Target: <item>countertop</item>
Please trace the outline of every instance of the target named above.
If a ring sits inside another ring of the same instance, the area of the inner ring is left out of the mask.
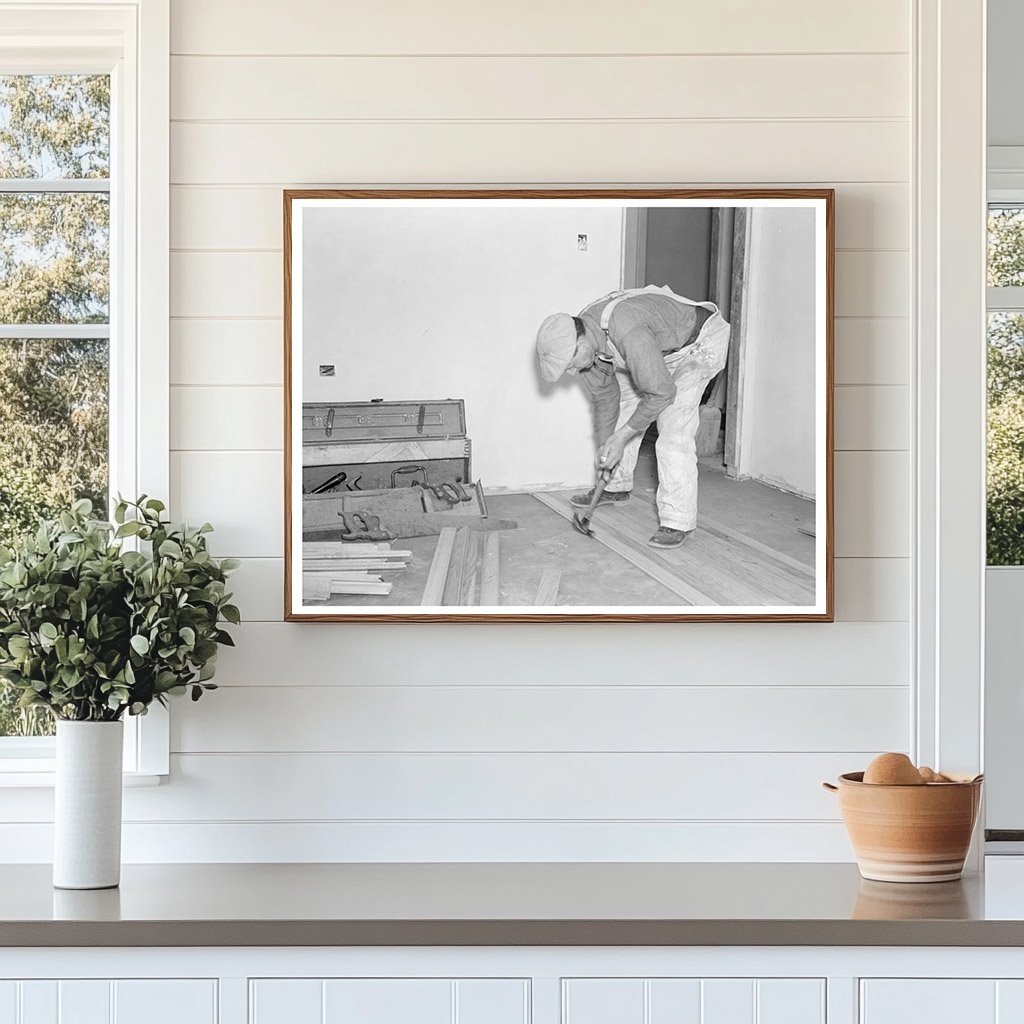
[[[476,863],[128,865],[120,889],[88,892],[53,890],[48,865],[12,865],[0,869],[0,946],[237,946],[752,945],[803,945],[1024,946],[1024,864],[1015,858],[989,858],[999,869],[953,882],[912,885],[864,881],[853,864]]]

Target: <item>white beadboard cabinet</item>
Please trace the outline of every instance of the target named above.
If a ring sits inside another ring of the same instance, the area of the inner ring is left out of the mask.
[[[651,979],[566,979],[562,987],[562,1024],[826,1024],[824,979],[709,979],[655,978]]]
[[[890,947],[578,947],[85,948],[0,950],[0,1024],[1020,1024],[1024,1019],[1024,961],[1018,948]],[[119,977],[108,976],[114,963]]]
[[[967,979],[910,979],[904,980],[869,980],[862,983],[861,1006],[861,1024],[906,1024],[917,1021],[933,1024],[1016,1024],[1024,1019],[1024,982],[1017,980]]]
[[[217,981],[210,979],[92,979],[0,981],[0,1024],[218,1024]]]

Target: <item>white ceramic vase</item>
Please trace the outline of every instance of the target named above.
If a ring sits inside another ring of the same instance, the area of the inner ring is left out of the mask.
[[[56,769],[54,859],[53,883],[55,887],[69,889],[96,889],[116,887],[119,883],[121,854],[123,722],[83,722],[58,720],[56,730]]]

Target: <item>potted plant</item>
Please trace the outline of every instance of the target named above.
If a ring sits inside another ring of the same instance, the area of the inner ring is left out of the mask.
[[[196,701],[211,684],[219,645],[234,645],[222,622],[239,623],[239,613],[225,587],[226,576],[239,562],[211,557],[206,545],[209,523],[196,528],[168,523],[163,502],[144,496],[135,501],[118,501],[112,524],[93,518],[91,502],[80,500],[8,549],[0,549],[0,677],[20,691],[22,707],[44,706],[56,717],[57,759],[55,806],[54,885],[61,888],[107,888],[119,884],[120,858],[123,716],[145,714],[154,700],[165,706],[169,696],[189,694]]]

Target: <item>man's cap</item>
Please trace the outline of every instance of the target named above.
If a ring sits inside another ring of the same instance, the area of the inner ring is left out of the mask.
[[[562,376],[576,351],[577,336],[575,322],[571,315],[564,313],[558,313],[547,316],[538,329],[536,344],[541,376],[546,382],[553,383]]]

